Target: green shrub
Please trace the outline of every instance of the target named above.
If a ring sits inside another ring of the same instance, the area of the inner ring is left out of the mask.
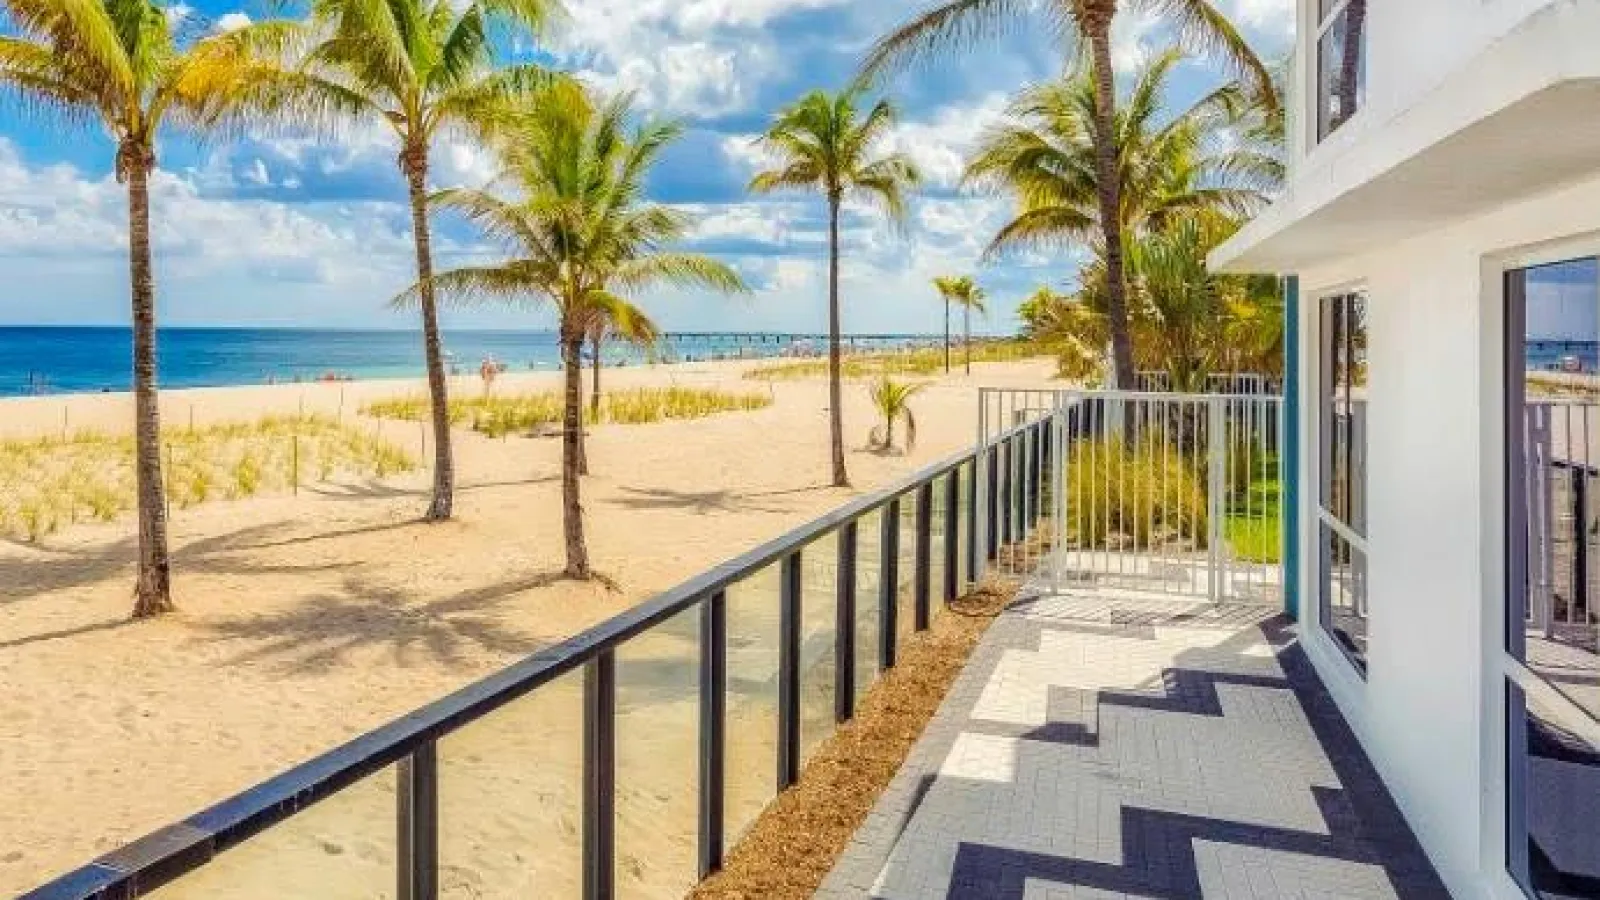
[[[1080,548],[1143,549],[1203,548],[1207,521],[1207,502],[1204,482],[1193,459],[1179,453],[1173,444],[1154,441],[1140,442],[1130,449],[1121,439],[1083,440],[1071,445],[1065,484],[1067,542]]]

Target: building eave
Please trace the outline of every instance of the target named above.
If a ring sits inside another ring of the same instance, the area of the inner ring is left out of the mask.
[[[1544,8],[1482,53],[1417,104],[1368,131],[1352,145],[1319,149],[1337,154],[1299,172],[1284,194],[1209,257],[1213,270],[1234,273],[1295,273],[1346,258],[1488,212],[1518,199],[1554,189],[1600,170],[1600,54],[1594,53],[1593,36],[1600,33],[1600,3],[1571,1]]]

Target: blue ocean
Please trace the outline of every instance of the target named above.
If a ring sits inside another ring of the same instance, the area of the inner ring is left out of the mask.
[[[420,333],[400,331],[213,328],[166,328],[158,334],[159,383],[166,388],[201,387],[310,381],[328,377],[367,379],[423,375],[423,354]],[[80,392],[124,391],[130,389],[131,337],[128,328],[54,327],[0,327],[0,396]],[[449,366],[456,372],[475,373],[484,359],[493,358],[513,371],[550,370],[559,367],[559,353],[554,333],[546,331],[471,331],[448,332],[443,336]],[[657,350],[657,358],[684,360],[781,355],[793,345],[787,337],[726,334],[677,337]],[[637,364],[646,360],[641,351],[609,344],[603,353],[607,363]],[[901,339],[864,342],[881,345],[905,342]]]

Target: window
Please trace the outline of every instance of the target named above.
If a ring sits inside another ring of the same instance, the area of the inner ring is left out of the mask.
[[[1367,301],[1364,293],[1349,293],[1323,298],[1320,302],[1318,404],[1319,487],[1318,506],[1320,621],[1325,631],[1336,641],[1359,671],[1365,672],[1367,648],[1366,507],[1367,345]]]
[[[1600,829],[1594,826],[1600,804],[1600,512],[1600,261],[1589,258],[1509,272],[1506,277],[1507,532],[1506,648],[1507,868],[1529,897],[1545,900],[1600,899]]]
[[[1367,0],[1318,0],[1319,26],[1316,34],[1317,84],[1317,139],[1319,143],[1355,114],[1365,100],[1365,65],[1364,38]]]

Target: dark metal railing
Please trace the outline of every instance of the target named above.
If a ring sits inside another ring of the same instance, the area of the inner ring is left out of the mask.
[[[700,575],[628,611],[205,810],[135,841],[24,895],[24,900],[77,900],[139,897],[160,890],[162,898],[206,896],[221,875],[216,864],[250,844],[258,854],[284,852],[276,845],[251,844],[326,800],[392,766],[395,774],[393,885],[399,900],[436,900],[440,892],[440,740],[567,675],[582,673],[581,829],[568,852],[581,854],[581,895],[587,900],[608,900],[616,894],[618,798],[618,650],[691,609],[698,612],[698,703],[697,866],[701,879],[720,868],[726,849],[737,840],[726,820],[728,764],[728,589],[776,565],[779,573],[776,606],[777,705],[774,774],[768,799],[798,780],[802,759],[802,613],[811,602],[834,604],[834,720],[841,723],[853,717],[858,683],[867,684],[896,662],[903,614],[917,631],[928,628],[940,609],[983,576],[982,546],[993,556],[997,543],[972,540],[979,528],[1018,539],[1032,527],[1043,469],[993,464],[1043,440],[1047,419],[1020,424],[991,443],[940,462],[893,486],[879,490]],[[861,564],[878,565],[877,670],[858,670],[857,576]],[[834,597],[807,594],[802,575],[802,550],[831,544],[837,573]],[[904,526],[915,530],[911,598],[902,597],[899,544]],[[303,860],[287,857],[254,868],[269,880],[299,867]],[[531,833],[519,853],[562,853],[558,842]],[[989,472],[983,516],[978,497],[982,470]],[[857,524],[877,512],[882,526],[873,532]],[[272,884],[250,884],[274,896]],[[834,533],[837,542],[816,543]]]

